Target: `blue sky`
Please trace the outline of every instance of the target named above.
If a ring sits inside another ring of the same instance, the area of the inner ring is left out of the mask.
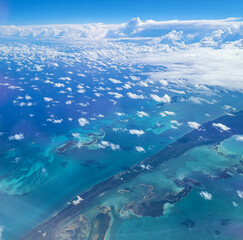
[[[0,25],[7,25],[11,24],[18,25],[41,24],[86,23],[98,22],[109,23],[117,23],[126,22],[134,17],[139,17],[144,20],[149,19],[160,20],[183,19],[215,19],[231,17],[241,17],[243,10],[243,0],[154,0],[150,1],[146,0],[74,0],[65,1],[63,0],[0,0]]]

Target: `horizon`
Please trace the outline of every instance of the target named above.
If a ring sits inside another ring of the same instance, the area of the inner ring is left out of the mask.
[[[130,18],[126,21],[116,22],[117,23],[107,22],[93,22],[73,23],[55,23],[35,24],[19,24],[21,25],[15,24],[1,24],[0,22],[0,27],[9,27],[13,26],[17,27],[34,26],[52,26],[71,25],[69,26],[76,25],[93,25],[97,24],[108,25],[115,25],[126,24],[133,20],[134,19],[138,19],[142,21],[142,22],[146,22],[151,21],[159,23],[166,22],[173,23],[186,22],[190,23],[191,22],[203,22],[210,21],[208,22],[216,21],[221,22],[219,21],[226,22],[241,22],[242,19],[243,21],[243,17],[231,16],[230,16],[223,18],[204,18],[184,19],[171,19],[157,20],[150,18],[152,19],[145,19],[141,18],[138,16]]]
[[[185,38],[184,40],[188,43],[192,41],[195,42],[199,40],[198,37],[201,38],[209,37],[217,34],[217,31],[222,31],[225,33],[223,38],[226,38],[225,34],[232,36],[230,38],[238,39],[242,34],[243,23],[242,18],[234,18],[234,17],[222,19],[182,20],[157,21],[153,20],[144,20],[138,17],[135,17],[124,23],[110,24],[101,23],[79,24],[57,24],[35,25],[23,25],[19,26],[13,25],[6,25],[0,26],[0,39],[12,39],[10,38],[18,39],[46,39],[48,38],[76,40],[87,39],[114,39],[131,38],[135,39],[140,38],[155,38],[159,37],[162,38],[171,32],[172,35],[177,34],[183,34]]]

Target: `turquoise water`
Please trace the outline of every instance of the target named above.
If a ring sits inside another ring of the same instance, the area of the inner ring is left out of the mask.
[[[219,148],[224,155],[218,154],[214,146],[208,146],[198,147],[190,150],[178,158],[170,160],[153,172],[144,174],[109,193],[95,200],[84,212],[91,220],[96,211],[97,206],[109,206],[112,210],[111,214],[113,221],[107,239],[160,239],[162,235],[164,239],[242,239],[243,207],[243,200],[237,193],[238,190],[242,191],[242,176],[237,174],[232,176],[231,178],[215,180],[208,178],[208,173],[212,177],[216,177],[219,170],[226,168],[230,168],[241,162],[243,154],[242,142],[236,140],[236,135],[220,144]],[[126,209],[125,205],[133,202],[148,201],[155,200],[169,193],[175,193],[181,191],[182,188],[178,187],[174,184],[173,179],[182,179],[185,177],[191,177],[200,181],[202,185],[198,187],[194,187],[190,193],[174,204],[166,204],[163,216],[155,218],[138,216],[131,211]],[[201,191],[208,192],[212,197],[210,200],[202,198]],[[148,196],[145,186],[153,186],[153,194]],[[121,189],[129,189],[129,192],[122,192]]]
[[[33,66],[40,63],[39,56],[32,56],[31,63],[23,56],[21,71],[17,71],[20,63],[11,54],[0,59],[0,192],[0,226],[3,226],[3,239],[16,239],[67,205],[70,199],[99,182],[152,155],[191,130],[186,122],[193,121],[201,124],[222,115],[242,109],[242,93],[236,91],[230,92],[220,88],[211,87],[209,91],[198,90],[193,86],[177,86],[171,82],[167,87],[161,87],[158,83],[148,84],[148,87],[142,87],[140,83],[149,80],[143,73],[150,70],[147,66],[136,65],[130,66],[121,65],[113,66],[90,62],[84,58],[79,61],[64,58],[66,52],[76,52],[75,47],[65,46],[54,46],[64,53],[54,60],[60,65],[56,68],[51,65],[52,59],[43,60],[42,71],[33,70]],[[224,158],[214,150],[214,146],[197,149],[165,164],[155,172],[142,175],[127,185],[135,191],[125,194],[116,196],[116,190],[108,194],[110,199],[102,200],[99,204],[109,204],[114,201],[120,209],[123,204],[143,196],[147,190],[146,186],[136,188],[142,184],[153,184],[155,194],[176,193],[181,190],[171,179],[175,178],[181,179],[186,176],[203,176],[207,174],[216,175],[217,171],[238,162],[243,143],[232,138],[218,148],[228,156]],[[183,220],[183,216],[168,214],[183,204],[177,211],[184,212],[183,208],[192,201],[207,203],[198,195],[199,189],[196,188],[180,202],[169,208],[166,216],[156,219],[147,217],[139,218],[128,212],[124,212],[128,219],[123,221],[118,212],[109,234],[119,239],[126,239],[138,233],[142,240],[152,231],[155,239],[163,233],[168,239],[173,233],[172,228],[180,237],[180,231],[186,232],[184,225],[176,224]],[[150,94],[164,95],[168,94],[172,99],[170,103],[161,104],[151,99]],[[235,176],[230,179],[224,180],[226,185],[240,182],[240,176]],[[133,99],[128,97],[127,92],[143,95],[144,99]],[[71,141],[75,142],[63,152],[58,152],[59,148]],[[24,133],[24,140],[9,140],[16,134]],[[144,131],[142,135],[131,134],[130,130]],[[89,122],[83,125],[78,123],[80,118],[84,118]],[[109,78],[121,80],[121,84],[114,84]],[[213,199],[210,203],[217,205],[217,196],[213,194]],[[168,236],[159,229],[161,224],[168,233]],[[66,87],[55,87],[56,83],[62,83]],[[89,207],[86,214],[96,213]],[[169,90],[185,91],[184,95]],[[175,113],[161,117],[166,111]],[[124,95],[118,99],[114,92]],[[133,80],[132,76],[140,77],[140,80]],[[131,88],[125,88],[123,84],[130,84]],[[134,231],[136,225],[142,231]],[[142,229],[150,229],[146,235]],[[16,53],[20,58],[24,52]],[[141,118],[141,112],[147,113]],[[53,100],[43,100],[47,97]],[[156,71],[163,71],[154,67]],[[84,73],[85,77],[79,75]],[[95,206],[96,202],[90,205]]]
[[[130,239],[134,237],[141,239],[161,239],[161,235],[165,239],[228,239],[242,239],[242,199],[236,196],[235,191],[237,189],[232,189],[232,185],[238,181],[242,181],[242,177],[233,177],[233,178],[214,183],[213,186],[207,185],[207,190],[215,193],[212,201],[207,201],[200,197],[199,191],[203,189],[195,189],[179,202],[168,209],[164,217],[156,218],[147,217],[141,218],[132,218],[124,221],[116,226],[113,233],[114,239]],[[189,228],[182,224],[189,219],[193,222],[193,227]],[[238,208],[232,205],[232,200],[236,201],[240,204]],[[221,225],[225,219],[226,225]],[[225,195],[225,189],[229,189]],[[222,183],[224,187],[222,190]]]

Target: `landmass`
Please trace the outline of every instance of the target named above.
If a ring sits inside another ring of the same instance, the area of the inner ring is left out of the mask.
[[[130,181],[139,175],[148,171],[152,171],[162,163],[178,156],[195,147],[211,144],[218,144],[224,140],[229,138],[234,135],[243,134],[243,110],[233,114],[223,116],[202,125],[198,130],[194,130],[185,135],[159,152],[137,164],[132,166],[126,170],[115,175],[103,181],[86,191],[81,193],[78,197],[79,201],[78,204],[72,200],[70,204],[53,217],[36,227],[20,239],[23,240],[33,240],[46,239],[50,240],[55,239],[62,239],[57,237],[64,223],[75,216],[79,217],[82,213],[82,210],[96,198],[108,191],[112,190],[125,183]],[[182,181],[175,180],[178,186],[184,186],[183,190],[178,193],[161,197],[161,199],[157,201],[134,203],[127,205],[127,208],[132,210],[136,215],[156,217],[163,214],[164,206],[167,203],[173,203],[178,201],[191,191],[192,187],[200,185],[200,182],[187,178]],[[104,239],[111,220],[108,212],[98,214],[95,218],[95,224],[92,234],[92,239]],[[213,126],[213,123],[220,123],[226,125],[230,130],[224,131]],[[225,169],[221,174],[221,178],[229,177],[229,170]],[[189,227],[193,227],[193,223],[189,220],[181,224]],[[64,239],[88,239],[86,238],[75,238],[72,237]],[[151,187],[147,189],[151,193],[152,189]],[[239,167],[238,171],[241,171]]]

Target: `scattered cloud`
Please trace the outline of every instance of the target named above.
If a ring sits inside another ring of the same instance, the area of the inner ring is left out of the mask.
[[[99,148],[103,148],[104,149],[108,147],[112,148],[111,149],[111,150],[116,151],[121,149],[120,146],[121,145],[110,143],[112,142],[106,141],[101,141],[98,145]]]
[[[163,97],[159,97],[159,96],[155,94],[152,94],[150,95],[153,100],[157,102],[170,103],[171,99],[169,95],[165,94]]]
[[[221,123],[213,123],[212,126],[222,131],[230,131],[230,128],[225,125]]]
[[[205,191],[201,191],[200,194],[200,196],[206,200],[212,200],[212,194],[209,193]]]
[[[145,117],[149,117],[148,113],[147,113],[143,111],[137,111],[137,114],[140,118]]]
[[[239,190],[237,190],[237,194],[242,200],[243,198],[243,191]]]
[[[188,123],[189,127],[195,129],[199,129],[201,125],[199,123],[195,122],[193,122],[189,121]]]
[[[130,132],[129,133],[133,135],[137,135],[138,137],[144,134],[145,132],[142,130],[132,129],[128,131]]]
[[[141,152],[146,152],[144,148],[140,146],[137,146],[135,147],[136,151]]]
[[[166,115],[171,116],[175,116],[176,114],[174,112],[170,111],[163,111],[165,112],[161,112],[160,115],[163,117],[168,116]]]
[[[24,55],[33,52],[33,57],[42,52],[42,59],[51,59],[54,63],[62,58],[68,61],[82,61],[81,59],[86,58],[92,61],[101,61],[114,63],[139,64],[150,66],[162,66],[167,71],[153,71],[145,73],[151,81],[158,81],[162,87],[167,87],[169,91],[185,93],[179,89],[170,89],[171,84],[193,84],[206,91],[207,87],[204,85],[213,86],[218,86],[231,89],[243,89],[243,71],[241,61],[243,57],[243,23],[240,19],[234,18],[223,19],[219,20],[161,21],[160,22],[151,20],[143,21],[137,17],[127,23],[117,24],[110,24],[60,25],[30,26],[0,26],[0,38],[31,39],[49,39],[61,41],[68,39],[79,47],[74,60],[71,53],[65,53],[49,46],[47,47],[35,45],[35,48],[25,43],[19,44],[16,47],[2,44],[0,48],[0,52],[1,56],[12,53],[17,57],[18,53],[25,59]],[[142,77],[136,75],[129,78],[138,85],[143,86],[147,86],[149,82],[145,81],[141,81]],[[55,87],[64,87],[64,83],[53,82],[46,78],[47,83],[51,84]],[[43,64],[35,64],[32,68],[36,71],[43,69]],[[72,79],[68,76],[59,78],[60,81],[65,81],[65,84]],[[132,84],[124,82],[123,88],[130,88]],[[122,81],[112,78],[109,79],[115,83],[119,83]],[[77,73],[77,76],[86,77],[86,74],[81,73]],[[19,86],[7,86],[11,89],[21,88]],[[161,101],[161,97],[154,96],[156,100]],[[140,99],[135,95],[129,95],[135,99]],[[79,89],[80,94],[86,91],[84,89]],[[201,101],[194,99],[195,104]]]
[[[24,138],[24,134],[22,133],[18,133],[20,134],[16,134],[9,137],[9,140],[23,140]]]
[[[74,200],[72,201],[73,205],[77,205],[82,201],[84,200],[79,196],[77,196],[77,200]]]
[[[236,136],[236,140],[242,142],[243,142],[243,136]]]
[[[108,92],[108,94],[112,95],[116,98],[118,99],[123,97],[123,95],[119,93],[115,92]]]
[[[129,92],[128,91],[127,95],[129,98],[136,99],[144,99],[144,96],[143,95],[139,95]]]
[[[54,100],[52,99],[54,98],[44,97],[44,99],[46,102],[50,102]]]
[[[109,78],[109,79],[112,83],[116,84],[123,83],[121,81],[113,78]]]
[[[85,118],[79,118],[78,121],[80,126],[84,127],[85,125],[89,124],[89,121]]]

